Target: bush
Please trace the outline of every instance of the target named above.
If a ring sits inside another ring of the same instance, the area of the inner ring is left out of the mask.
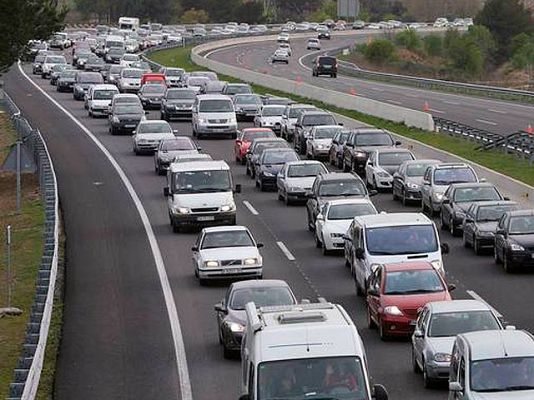
[[[464,72],[471,76],[475,76],[479,77],[483,73],[485,57],[482,52],[473,40],[467,36],[462,36],[449,41],[448,56],[451,61],[452,67],[460,72]]]
[[[202,10],[198,10],[194,8],[192,8],[183,13],[183,14],[180,19],[180,22],[186,24],[205,23],[209,22],[210,18],[206,11]]]
[[[526,69],[530,72],[534,65],[534,40],[532,40],[524,44],[515,51],[512,58],[512,63],[515,68],[522,69]]]
[[[443,53],[443,40],[440,36],[434,35],[428,35],[423,38],[424,48],[426,54],[432,57],[440,57]]]
[[[417,32],[413,29],[408,29],[398,33],[395,37],[395,42],[399,45],[404,47],[409,50],[413,51],[418,50],[421,46],[421,40]]]
[[[383,39],[377,39],[368,44],[365,50],[364,54],[367,59],[372,62],[378,64],[382,64],[393,59],[395,52],[395,46],[391,41]]]

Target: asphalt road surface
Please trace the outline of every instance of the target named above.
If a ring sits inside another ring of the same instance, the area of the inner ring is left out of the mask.
[[[67,273],[65,323],[56,383],[57,400],[86,399],[169,399],[180,398],[178,377],[170,335],[169,323],[148,242],[132,201],[109,162],[78,127],[13,69],[6,77],[6,89],[34,125],[40,128],[49,146],[58,175],[61,202],[67,231]],[[239,223],[249,227],[258,241],[263,243],[264,277],[287,280],[299,298],[313,299],[322,296],[345,307],[357,325],[365,344],[372,377],[376,383],[385,383],[392,399],[447,399],[447,391],[442,389],[428,390],[423,388],[421,376],[411,372],[409,340],[380,341],[377,332],[366,328],[365,302],[356,296],[351,276],[340,255],[323,256],[307,230],[304,206],[284,206],[275,193],[259,192],[242,167],[234,162],[233,140],[201,140],[201,147],[215,159],[224,159],[231,165],[236,183],[243,183],[243,192],[236,196]],[[130,136],[110,136],[106,119],[90,119],[81,102],[74,101],[71,94],[56,92],[54,87],[39,77],[31,78],[62,105],[99,139],[126,173],[146,210],[161,250],[181,323],[194,399],[236,400],[239,394],[240,362],[224,360],[218,341],[213,305],[221,300],[227,286],[224,282],[201,288],[194,276],[190,249],[196,238],[196,233],[173,234],[169,225],[165,199],[161,193],[166,179],[155,175],[152,156],[134,156]],[[523,273],[508,275],[495,265],[491,256],[475,256],[473,252],[462,247],[461,240],[443,231],[441,241],[450,243],[451,253],[444,258],[448,281],[459,287],[452,295],[456,298],[469,298],[468,290],[475,291],[518,327],[534,330],[534,315],[527,306],[534,298],[532,290],[533,274]],[[404,208],[387,193],[372,198],[379,209],[389,211],[419,211],[416,207]],[[190,122],[172,122],[181,135],[191,135]],[[283,242],[297,260],[290,261],[276,243]],[[251,48],[245,54],[244,60],[254,60],[260,56]],[[246,199],[259,214],[255,216],[242,204]],[[150,119],[159,118],[159,112],[150,112]],[[216,55],[223,58],[232,56],[223,52]],[[300,51],[294,43],[295,60]],[[284,73],[284,67],[275,67],[278,73]]]
[[[420,89],[353,78],[339,74],[336,79],[324,76],[312,78],[311,67],[315,56],[322,54],[329,50],[345,47],[367,40],[365,34],[354,37],[332,36],[332,40],[322,40],[322,51],[306,51],[306,39],[291,39],[292,54],[289,64],[270,64],[270,57],[278,46],[274,41],[239,45],[225,48],[209,53],[210,58],[236,66],[294,80],[299,80],[332,90],[348,93],[417,110],[423,110],[426,102],[433,116],[448,119],[491,132],[507,135],[522,129],[525,130],[529,124],[534,124],[534,106],[516,103]]]

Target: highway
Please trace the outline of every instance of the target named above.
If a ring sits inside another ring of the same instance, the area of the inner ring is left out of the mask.
[[[60,400],[105,398],[110,399],[179,399],[184,382],[179,382],[169,322],[149,243],[131,197],[111,164],[84,131],[27,81],[14,67],[6,77],[5,88],[33,124],[40,128],[48,144],[58,175],[61,202],[67,235],[67,257],[65,322],[56,383],[56,398]],[[287,280],[299,298],[315,299],[319,295],[343,305],[357,324],[366,347],[371,373],[375,382],[386,384],[392,399],[447,399],[447,393],[444,389],[427,390],[422,387],[422,378],[411,371],[409,342],[404,340],[380,341],[377,332],[366,328],[365,302],[356,296],[350,273],[340,256],[322,256],[306,226],[304,206],[287,207],[277,200],[276,193],[259,193],[240,165],[235,165],[232,140],[202,140],[201,147],[215,159],[225,159],[231,165],[236,182],[243,184],[243,192],[236,197],[239,223],[249,227],[258,241],[263,243],[264,277]],[[106,119],[90,119],[81,102],[74,101],[71,94],[55,92],[55,88],[39,77],[31,76],[32,80],[55,99],[98,139],[125,172],[146,211],[162,255],[180,320],[194,400],[237,399],[239,392],[240,362],[224,360],[218,341],[213,305],[221,300],[227,286],[225,282],[201,288],[193,274],[190,250],[197,233],[173,234],[169,226],[165,199],[161,193],[166,179],[155,175],[152,156],[134,156],[129,136],[109,136]],[[507,275],[493,263],[491,255],[479,257],[462,246],[461,240],[443,231],[441,240],[450,244],[451,252],[444,259],[448,280],[459,287],[452,295],[456,298],[469,298],[468,289],[481,296],[518,327],[534,331],[534,314],[525,310],[524,304],[529,304],[534,298],[531,287],[534,275],[526,273]],[[389,211],[419,211],[416,207],[404,208],[387,193],[372,198],[379,209]],[[246,48],[213,54],[232,63],[241,51],[243,66],[259,58],[255,50]],[[173,121],[172,126],[184,135],[191,135],[190,123]],[[278,242],[284,243],[296,260],[291,262],[278,246]],[[258,213],[254,215],[242,202],[247,200]],[[285,66],[275,66],[276,74],[285,74]],[[266,56],[269,52],[266,46],[256,50]],[[159,113],[152,111],[149,118],[159,118]],[[299,56],[298,46],[294,43],[295,59]],[[309,74],[302,73],[302,79],[309,80]],[[271,68],[264,63],[260,68]]]
[[[306,50],[306,39],[294,39],[290,42],[293,54],[288,65],[282,64],[272,65],[268,60],[278,46],[274,41],[239,45],[220,49],[209,53],[208,57],[228,64],[295,80],[299,80],[332,90],[354,94],[376,100],[418,110],[422,110],[427,102],[431,115],[451,120],[491,132],[507,135],[526,128],[530,124],[534,124],[534,106],[516,103],[420,89],[353,78],[339,74],[336,80],[326,76],[312,77],[310,68],[316,55],[322,54],[329,50],[342,48],[367,40],[363,33],[356,36],[332,36],[332,40],[322,40],[322,50],[311,52]]]

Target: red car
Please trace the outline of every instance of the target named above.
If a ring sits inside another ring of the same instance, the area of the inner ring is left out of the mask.
[[[252,141],[257,138],[265,138],[276,137],[275,133],[269,128],[264,128],[254,127],[252,128],[246,128],[241,131],[235,141],[235,157],[236,161],[242,163],[240,164],[245,164],[246,159],[245,157],[248,150]]]
[[[410,336],[413,332],[419,311],[429,302],[452,300],[449,291],[455,290],[455,285],[447,285],[442,276],[429,262],[409,262],[405,263],[379,265],[369,277],[367,289],[367,303],[368,323],[370,328],[378,327],[380,336],[383,340],[390,336]]]

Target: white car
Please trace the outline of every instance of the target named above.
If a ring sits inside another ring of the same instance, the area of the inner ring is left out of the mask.
[[[122,66],[129,68],[133,66],[132,65],[141,61],[139,55],[135,54],[130,54],[126,53],[128,54],[124,54],[120,60],[119,65]]]
[[[289,58],[290,56],[286,49],[280,48],[278,48],[271,57],[271,60],[272,64],[278,63],[282,63],[289,64]]]
[[[118,83],[118,87],[121,93],[130,92],[138,92],[141,86],[141,78],[144,73],[143,69],[131,68],[126,68],[121,71],[120,76]]]
[[[339,132],[345,128],[339,125],[323,125],[313,127],[306,141],[306,154],[309,159],[322,158],[328,158],[333,137]]]
[[[264,245],[256,242],[248,229],[243,226],[221,226],[219,227],[211,227],[202,229],[195,244],[192,248],[193,254],[193,264],[196,275],[201,285],[208,279],[214,279],[244,277],[262,278],[263,272],[263,259],[258,249]]]
[[[290,57],[292,54],[291,46],[290,46],[289,42],[282,42],[284,43],[280,43],[278,48],[286,50],[286,51]]]
[[[167,139],[175,139],[175,133],[168,122],[161,120],[144,120],[139,123],[133,134],[133,150],[136,155],[143,153],[154,153],[157,149],[161,141]]]
[[[332,200],[326,203],[322,208],[316,219],[315,226],[315,240],[317,248],[322,248],[324,256],[334,250],[344,250],[344,238],[351,223],[356,216],[371,215],[379,213],[373,204],[369,199],[361,198],[353,199],[346,199]]]
[[[320,50],[321,48],[321,44],[319,39],[315,38],[309,38],[307,42],[307,50]]]
[[[94,117],[98,115],[103,116],[108,116],[113,97],[120,93],[115,85],[107,84],[98,84],[90,87],[86,96],[86,108],[90,117]]]
[[[415,160],[414,154],[410,151],[406,149],[385,147],[387,148],[377,149],[370,153],[365,169],[366,173],[366,181],[369,186],[375,189],[392,189],[393,181],[393,175],[404,161]]]
[[[63,55],[47,55],[44,59],[42,66],[42,73],[41,73],[43,78],[49,78],[53,67],[58,64],[67,65],[67,61]]]
[[[289,33],[285,32],[281,32],[278,36],[277,38],[277,42],[280,43],[289,43],[290,39],[289,38]]]
[[[254,127],[263,127],[270,128],[274,131],[280,133],[281,130],[282,116],[286,107],[282,105],[264,105],[254,119]]]

